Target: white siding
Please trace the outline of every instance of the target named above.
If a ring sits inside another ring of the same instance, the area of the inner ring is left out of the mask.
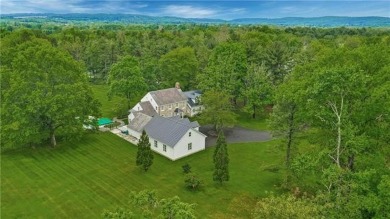
[[[206,136],[193,129],[189,129],[187,132],[175,146],[174,149],[174,155],[172,160],[176,160],[189,155],[205,149],[205,142]],[[188,151],[188,144],[192,142],[192,149]],[[189,132],[191,132],[191,137],[189,136]]]
[[[140,139],[142,133],[140,133],[136,131],[129,128],[127,128],[129,133],[129,135],[136,137],[138,139]]]
[[[160,154],[164,156],[173,161],[203,150],[205,149],[205,140],[206,136],[197,131],[191,128],[174,147],[166,145],[166,151],[163,150],[164,143],[157,141],[157,148],[154,143],[155,139],[149,137],[149,141],[151,145],[151,149],[155,152]],[[131,129],[128,129],[130,135],[140,139],[142,133],[137,132]],[[188,151],[188,144],[192,142],[192,149]],[[191,136],[188,135],[191,131]]]
[[[128,122],[130,125],[131,122],[135,117],[133,113],[131,112],[128,116]]]
[[[170,160],[174,160],[174,151],[172,147],[168,145],[166,145],[166,151],[163,151],[163,145],[165,145],[161,142],[157,141],[157,147],[156,149],[154,142],[156,140],[150,137],[149,136],[149,140],[151,145],[151,149],[156,152],[170,159]]]
[[[141,100],[141,102],[146,102],[146,101],[150,102],[150,104],[154,107],[152,108],[158,112],[158,110],[156,110],[156,107],[158,107],[157,103],[155,101],[151,95],[150,92],[146,94]]]
[[[143,109],[140,104],[141,103],[138,103],[130,110],[134,111],[132,110],[137,111],[139,111],[143,110]]]

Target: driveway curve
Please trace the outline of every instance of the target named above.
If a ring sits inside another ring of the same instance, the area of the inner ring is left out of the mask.
[[[272,137],[270,133],[266,131],[262,131],[252,130],[236,126],[236,127],[224,129],[224,132],[227,143],[235,143],[256,142],[260,142],[267,141],[272,139]],[[209,134],[212,132],[212,126],[206,125],[208,126],[203,126],[199,129],[200,131],[208,136],[206,139],[206,147],[215,146],[217,137]]]

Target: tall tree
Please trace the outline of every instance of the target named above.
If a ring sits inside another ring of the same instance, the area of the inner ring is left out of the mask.
[[[224,127],[234,125],[236,122],[236,115],[233,111],[232,105],[230,101],[230,95],[224,92],[220,92],[213,90],[209,90],[204,93],[201,98],[201,101],[205,108],[201,115],[200,119],[206,124],[213,124],[216,131],[218,131]]]
[[[301,107],[304,102],[300,97],[305,94],[301,87],[305,85],[302,81],[294,78],[294,75],[290,75],[276,90],[274,97],[274,103],[273,110],[270,117],[270,126],[272,130],[272,134],[277,137],[281,137],[285,143],[285,149],[286,153],[285,158],[285,163],[288,170],[290,170],[290,167],[293,156],[294,147],[294,143],[296,136],[297,132],[300,131],[304,123],[304,118],[303,113]]]
[[[205,91],[212,89],[225,92],[230,95],[234,101],[241,95],[241,92],[244,85],[243,81],[247,70],[247,59],[245,49],[241,44],[235,43],[220,43],[213,51],[209,59],[208,65],[203,73],[199,75],[198,80],[199,84],[199,88]]]
[[[161,57],[159,61],[159,68],[161,79],[161,83],[163,83],[164,87],[169,87],[173,86],[176,82],[180,82],[183,90],[193,89],[195,85],[195,81],[198,70],[199,65],[195,55],[194,49],[187,47],[182,48],[178,48],[171,51]]]
[[[275,41],[268,46],[266,50],[265,57],[265,64],[269,72],[270,77],[274,85],[277,85],[283,82],[285,75],[291,71],[292,70],[290,65],[291,63],[290,56],[291,58],[291,53],[288,49],[288,48],[283,42],[279,41]]]
[[[151,147],[148,136],[144,130],[142,133],[141,137],[137,145],[138,147],[136,158],[136,165],[141,167],[145,172],[149,169],[153,162],[153,159],[154,157],[150,147]]]
[[[66,139],[78,138],[82,132],[82,124],[87,120],[90,115],[98,116],[98,102],[94,100],[92,92],[89,87],[86,75],[82,65],[74,60],[69,54],[61,50],[54,48],[47,40],[32,38],[20,44],[4,44],[2,54],[9,58],[9,62],[3,64],[1,71],[2,81],[1,101],[2,135],[2,145],[7,146],[31,144],[39,144],[49,140],[53,147],[57,145],[56,135],[60,136]]]
[[[229,160],[227,146],[227,144],[222,130],[220,130],[218,136],[217,143],[214,154],[213,159],[215,168],[214,171],[213,176],[213,180],[220,183],[221,184],[225,181],[229,181],[229,168],[228,170]]]
[[[252,118],[256,118],[256,111],[260,108],[266,106],[267,104],[271,104],[272,100],[272,94],[273,92],[272,87],[267,77],[265,68],[262,66],[251,65],[248,70],[248,72],[245,78],[245,85],[243,89],[243,94],[247,102],[246,107],[247,111],[252,112]]]
[[[147,86],[143,77],[142,77],[138,62],[136,59],[130,56],[126,56],[118,62],[113,65],[109,73],[108,82],[110,86],[109,91],[109,95],[115,95],[125,97],[127,100],[128,108],[130,108],[130,104],[133,99],[135,100],[146,92]]]

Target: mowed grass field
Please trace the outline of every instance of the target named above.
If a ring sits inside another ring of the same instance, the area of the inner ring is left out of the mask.
[[[139,191],[145,189],[155,189],[160,198],[179,196],[183,201],[197,204],[196,209],[198,218],[230,218],[234,215],[244,215],[245,207],[252,203],[241,202],[248,196],[253,197],[265,196],[266,191],[278,192],[277,184],[281,182],[281,173],[278,169],[282,162],[282,152],[275,147],[278,141],[273,141],[262,143],[252,143],[232,144],[228,146],[230,161],[230,181],[222,186],[215,184],[212,180],[213,165],[212,160],[213,147],[186,158],[173,162],[155,153],[154,163],[149,171],[145,173],[139,170],[135,165],[136,146],[110,133],[87,134],[79,143],[60,143],[58,147],[54,149],[45,148],[31,149],[26,148],[13,151],[3,152],[1,159],[1,218],[100,218],[103,209],[111,209],[117,206],[128,206],[128,196],[131,191]],[[201,190],[196,192],[188,191],[184,186],[184,177],[181,166],[186,163],[190,164],[194,173],[198,174],[205,184]]]
[[[91,83],[91,87],[95,97],[101,104],[101,111],[102,117],[105,117],[112,118],[116,116],[115,111],[116,106],[122,101],[125,101],[117,96],[113,96],[110,100],[107,95],[107,94],[109,87],[108,85],[92,85]]]

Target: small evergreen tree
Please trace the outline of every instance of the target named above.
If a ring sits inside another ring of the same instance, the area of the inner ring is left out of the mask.
[[[145,172],[149,169],[153,162],[153,159],[154,157],[152,153],[148,135],[146,134],[145,130],[144,130],[138,143],[138,148],[136,160],[136,165],[141,167]]]
[[[217,142],[217,143],[213,158],[214,162],[215,168],[213,176],[213,180],[220,183],[221,184],[225,181],[229,181],[229,172],[228,168],[229,160],[226,141],[222,130],[221,129],[218,135]]]
[[[225,142],[226,144],[225,139],[225,137],[224,137],[222,129],[221,129],[218,134],[218,135],[215,148],[213,155],[213,162],[216,163],[216,159],[217,153],[220,147],[220,145],[221,145]],[[222,132],[222,137],[220,133]]]
[[[182,166],[183,171],[186,175],[187,174],[191,172],[191,167],[187,162],[186,164]]]

